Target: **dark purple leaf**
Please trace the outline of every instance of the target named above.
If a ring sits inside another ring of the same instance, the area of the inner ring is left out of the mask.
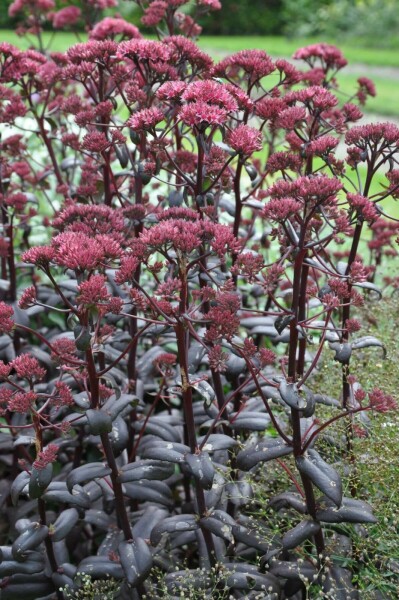
[[[363,501],[344,497],[340,508],[338,509],[334,506],[328,506],[318,509],[316,515],[319,520],[323,522],[334,523],[348,522],[353,523],[375,523],[378,521],[372,512],[372,507],[367,503]]]
[[[274,497],[269,501],[269,505],[277,511],[281,510],[283,508],[291,508],[304,515],[307,511],[307,507],[305,502],[299,494],[295,494],[291,492],[284,492]]]
[[[352,583],[352,572],[346,569],[336,566],[332,566],[325,570],[323,581],[323,591],[335,600],[359,600],[360,598],[359,591],[355,589]]]
[[[42,572],[44,567],[44,562],[39,560],[35,560],[29,556],[29,559],[23,562],[21,562],[10,560],[5,560],[0,563],[0,577],[4,577],[13,575],[18,574],[32,574]]]
[[[350,359],[352,351],[352,345],[348,343],[344,343],[342,344],[338,342],[334,342],[329,344],[330,348],[335,352],[334,360],[343,363],[347,362]]]
[[[29,474],[25,471],[21,471],[23,472],[19,473],[12,483],[10,493],[12,502],[15,507],[17,505],[19,496],[24,488],[29,484],[30,478]]]
[[[164,422],[160,420],[150,419],[146,424],[145,428],[146,434],[150,434],[155,436],[165,441],[170,442],[180,442],[180,436],[178,430],[174,427],[168,423]],[[139,432],[144,424],[140,421],[136,421],[133,425],[134,431]]]
[[[233,528],[233,534],[235,539],[240,542],[252,548],[254,548],[260,552],[265,553],[268,551],[270,545],[268,541],[262,538],[258,531],[252,531],[240,525],[235,525]]]
[[[85,327],[78,325],[74,327],[75,344],[76,348],[80,351],[85,351],[89,349],[91,345],[91,335],[89,327]]]
[[[293,383],[288,383],[285,379],[280,382],[279,390],[282,400],[291,408],[297,410],[304,411],[307,407],[308,402],[306,396],[302,392],[298,390],[297,384]]]
[[[137,483],[126,483],[123,485],[126,496],[139,502],[152,502],[168,507],[173,505],[171,491],[168,485],[161,481],[153,480],[155,481],[146,480],[142,480]]]
[[[233,448],[238,446],[238,441],[230,436],[223,434],[211,434],[207,439],[205,444],[202,449],[203,451],[211,453],[217,451],[229,449]],[[203,437],[198,438],[198,445],[202,445],[201,444],[205,436],[201,436]]]
[[[110,433],[112,430],[112,421],[110,416],[106,414],[100,410],[90,409],[86,411],[85,415],[87,419],[90,433],[93,435],[100,435],[106,433]]]
[[[47,536],[49,531],[48,527],[37,522],[33,522],[26,528],[24,532],[19,535],[12,545],[12,554],[14,559],[18,561],[24,561],[27,557],[28,551],[36,549]]]
[[[230,482],[225,485],[225,489],[226,495],[231,503],[236,506],[245,506],[250,501],[253,496],[253,490],[251,485],[249,482],[242,480],[244,481]]]
[[[292,529],[285,533],[282,539],[282,545],[284,550],[294,549],[307,539],[313,536],[320,531],[320,524],[314,521],[309,519],[305,519]]]
[[[309,477],[316,487],[335,503],[338,507],[341,505],[343,492],[342,491],[342,484],[340,476],[335,469],[334,469],[320,457],[317,451],[308,449],[307,456],[300,456],[296,458],[296,463],[298,468],[301,473]]]
[[[45,468],[41,469],[37,469],[34,467],[32,467],[31,474],[29,481],[29,494],[30,498],[35,499],[40,498],[50,483],[52,479],[53,473],[53,466],[50,462]]]
[[[74,485],[79,484],[79,485],[83,482],[90,481],[97,478],[102,478],[111,474],[111,470],[106,464],[100,463],[88,463],[90,464],[83,465],[74,469],[68,474],[66,482],[68,490],[72,493]]]
[[[296,579],[300,576],[305,577],[312,581],[314,576],[317,575],[317,571],[315,567],[309,563],[305,562],[299,563],[296,561],[286,561],[272,560],[270,567],[270,572],[279,577],[286,579]]]
[[[142,458],[161,460],[174,463],[183,463],[185,459],[184,455],[191,450],[184,444],[172,442],[168,443],[157,441],[152,441],[150,447],[146,447],[142,454]]]
[[[379,340],[373,336],[365,336],[358,338],[352,342],[352,348],[355,349],[370,347],[382,347],[383,351],[384,358],[386,358],[386,349],[384,344]]]
[[[240,430],[263,431],[269,426],[270,422],[270,417],[265,413],[251,411],[240,412],[236,417],[234,413],[231,415],[231,419],[229,423],[229,427],[234,430]]]
[[[152,567],[153,561],[152,554],[146,542],[141,538],[135,538],[132,542],[124,541],[119,544],[118,549],[122,567],[129,585],[136,586],[147,577]]]
[[[200,452],[197,454],[186,453],[185,458],[186,463],[190,472],[204,489],[210,490],[212,486],[215,474],[215,470],[211,458],[207,452]]]
[[[39,600],[54,592],[54,584],[50,581],[35,582],[31,580],[32,575],[29,575],[29,579],[22,582],[18,582],[14,583],[15,578],[13,577],[11,581],[7,585],[6,589],[2,593],[1,598],[5,600]]]
[[[90,556],[81,561],[78,566],[78,573],[85,574],[89,574],[93,579],[100,578],[107,579],[111,577],[117,579],[122,579],[124,576],[124,572],[120,563],[118,562],[109,560],[101,556]]]
[[[43,499],[50,501],[57,501],[60,503],[71,504],[88,510],[91,506],[91,498],[80,486],[74,485],[73,494],[70,493],[65,482],[56,482],[52,481],[43,495]]]
[[[198,522],[195,516],[191,514],[183,514],[167,518],[162,521],[155,526],[151,533],[151,544],[154,546],[158,545],[161,540],[163,534],[167,533],[170,534],[198,530]]]
[[[138,481],[142,479],[159,480],[167,479],[169,477],[174,473],[174,468],[172,464],[165,461],[147,460],[144,460],[128,464],[122,467],[118,480],[122,483],[132,481]]]
[[[236,461],[238,468],[244,471],[248,471],[260,462],[264,462],[287,455],[292,453],[292,447],[286,444],[278,438],[266,438],[255,445],[241,451],[237,454]]]
[[[287,315],[283,315],[277,318],[274,323],[274,327],[280,335],[283,331],[291,321],[295,318],[293,314],[289,314]]]
[[[79,519],[79,515],[78,511],[74,508],[70,508],[62,511],[54,523],[50,526],[50,536],[53,541],[59,541],[65,538],[75,526]]]

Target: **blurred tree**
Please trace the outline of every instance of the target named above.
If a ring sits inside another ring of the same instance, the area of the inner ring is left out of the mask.
[[[8,15],[8,11],[9,5],[10,5],[12,0],[0,0],[0,28],[14,27],[15,19],[11,19]]]
[[[222,10],[212,13],[212,18],[202,19],[201,24],[204,28],[204,33],[211,35],[264,35],[279,34],[282,32],[283,24],[282,12],[284,0],[222,0]]]
[[[395,44],[399,35],[399,5],[398,0],[282,0],[282,12],[281,17],[284,23],[284,33],[291,37],[308,36],[322,36],[332,39],[358,38],[368,46],[389,46]]]

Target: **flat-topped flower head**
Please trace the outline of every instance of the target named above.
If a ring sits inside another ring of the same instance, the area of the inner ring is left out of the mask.
[[[21,212],[25,209],[28,199],[25,193],[19,192],[14,193],[10,194],[5,197],[5,205],[10,208],[14,209],[17,212]]]
[[[298,213],[303,207],[301,203],[297,200],[293,198],[288,197],[284,198],[284,197],[276,199],[271,199],[265,206],[262,211],[262,215],[266,218],[279,222],[283,222],[288,218]]]
[[[0,302],[0,333],[10,333],[14,326],[14,322],[12,319],[14,312],[13,307],[3,302]]]
[[[8,9],[8,14],[10,17],[14,17],[23,12],[28,10],[28,14],[35,9],[45,13],[51,10],[56,6],[54,0],[14,0],[10,5]]]
[[[188,125],[193,126],[221,125],[225,123],[230,113],[238,109],[237,101],[224,85],[212,80],[203,80],[190,83],[182,95],[182,99],[185,103],[179,113],[182,120]]]
[[[347,197],[349,205],[355,210],[357,214],[367,221],[372,222],[379,218],[379,214],[374,203],[366,197],[365,197],[360,194],[348,193]]]
[[[181,12],[176,12],[174,16],[175,16],[175,20],[178,27],[182,34],[188,37],[195,39],[200,35],[202,31],[202,27],[195,22],[193,18],[189,15]]]
[[[121,259],[120,266],[115,275],[115,281],[118,285],[122,285],[123,283],[127,283],[132,281],[140,264],[140,259],[133,255],[125,254]]]
[[[394,123],[388,122],[384,122],[382,123],[377,123],[355,126],[346,133],[345,140],[346,144],[353,145],[362,150],[366,150],[371,144],[380,144],[379,149],[383,149],[390,146],[394,147],[399,145],[399,128]],[[376,150],[375,145],[372,151]]]
[[[348,333],[352,334],[358,332],[361,328],[361,324],[357,319],[353,318],[351,319],[347,319],[345,322],[345,329],[346,329]]]
[[[84,136],[82,143],[82,148],[87,151],[95,153],[99,153],[103,152],[110,147],[111,143],[106,137],[105,133],[98,131],[91,131]]]
[[[13,369],[14,369],[18,377],[23,378],[30,380],[34,379],[39,381],[45,377],[46,371],[45,369],[41,367],[37,359],[34,357],[27,354],[22,354],[10,362]]]
[[[283,172],[287,170],[291,170],[299,173],[301,169],[302,165],[302,158],[297,154],[292,153],[288,152],[274,152],[269,158],[267,162],[267,173],[273,174],[279,171]]]
[[[288,61],[284,59],[277,59],[275,62],[276,69],[279,71],[282,78],[282,81],[286,87],[287,86],[292,85],[301,81],[302,77],[302,73],[295,68],[293,64]]]
[[[230,79],[238,77],[242,74],[243,78],[248,78],[252,83],[272,73],[276,69],[276,65],[268,54],[262,50],[255,50],[242,50],[220,61],[214,68],[214,74],[218,76],[227,77]]]
[[[237,152],[242,156],[249,156],[262,149],[262,135],[260,131],[254,128],[244,124],[241,124],[236,128],[227,134],[227,143]]]
[[[307,156],[321,156],[321,157],[329,155],[337,147],[339,143],[339,139],[333,136],[329,135],[324,135],[306,144],[304,150]]]
[[[215,105],[228,111],[233,111],[237,110],[237,103],[235,99],[225,86],[222,84],[213,80],[200,80],[189,84],[182,96],[182,99],[186,102],[195,102],[202,101],[211,105]]]
[[[90,205],[74,203],[65,207],[54,219],[52,223],[53,227],[60,232],[68,231],[75,232],[81,232],[91,236],[111,234],[120,239],[125,225],[123,213],[120,209],[116,209],[103,205]]]
[[[316,176],[303,176],[293,181],[283,180],[279,180],[269,189],[268,194],[273,198],[282,198],[291,197],[301,201],[305,205],[325,204],[330,202],[334,202],[336,195],[342,188],[342,184],[338,179],[329,177],[324,175],[318,175]]]
[[[26,107],[20,95],[16,93],[4,85],[0,85],[0,123],[6,123],[10,124],[14,123],[17,118],[25,116],[27,111]]]
[[[153,0],[149,6],[144,10],[144,14],[141,19],[141,22],[148,27],[153,27],[157,25],[166,17],[166,13],[168,8],[168,3],[164,0]]]
[[[292,130],[300,126],[306,117],[306,111],[303,107],[297,106],[291,106],[281,111],[278,115],[275,123],[277,127],[288,130]]]
[[[180,81],[169,81],[161,85],[156,92],[156,96],[161,100],[180,101],[181,97],[187,86],[186,82]]]
[[[74,406],[74,401],[71,389],[65,382],[61,381],[57,381],[55,384],[55,388],[56,396],[52,398],[52,404],[58,407],[65,406]]]
[[[97,274],[99,275],[93,275],[83,282],[78,287],[78,293],[77,300],[80,305],[94,305],[106,302],[111,298],[106,286],[106,277],[103,275]]]
[[[390,395],[385,393],[379,388],[375,388],[368,394],[371,408],[376,411],[382,413],[388,412],[392,410],[396,410],[398,406],[394,398]]]
[[[173,207],[159,213],[157,216],[158,220],[161,221],[172,219],[181,219],[191,221],[197,221],[199,218],[198,212],[192,209],[187,208],[183,207]]]
[[[214,304],[205,315],[206,320],[211,322],[210,326],[205,335],[205,340],[213,343],[218,342],[223,338],[230,339],[237,333],[240,322],[237,312],[240,308],[240,297],[235,293],[223,290],[215,296]]]
[[[153,108],[143,109],[135,113],[128,119],[127,124],[128,126],[137,131],[149,131],[153,130],[156,125],[163,121],[164,117],[163,113],[160,109],[156,107],[151,107]]]
[[[51,341],[51,358],[55,364],[72,364],[76,362],[77,358],[76,354],[77,350],[74,340],[66,337],[61,337]]]
[[[338,103],[337,97],[331,92],[325,88],[319,85],[315,85],[296,91],[288,92],[284,98],[285,102],[288,104],[294,104],[298,102],[303,103],[312,114],[315,111],[327,111],[333,109]]]
[[[30,307],[35,305],[37,299],[36,296],[36,288],[33,286],[29,286],[31,287],[26,288],[23,293],[18,303],[18,306],[22,309],[26,309]]]
[[[255,104],[246,91],[245,92],[242,88],[231,83],[226,83],[225,87],[229,92],[233,96],[237,102],[239,110],[244,110],[252,112],[254,108]]]
[[[257,276],[261,270],[264,266],[264,261],[263,256],[255,252],[248,251],[244,251],[238,255],[234,264],[231,269],[231,273],[244,277],[251,283],[255,282]]]
[[[100,266],[105,260],[105,252],[103,247],[96,239],[89,237],[83,233],[79,232],[65,232],[58,235],[53,239],[52,244],[55,251],[54,262],[60,266],[81,272],[94,269]]]
[[[227,363],[229,358],[229,354],[223,350],[223,348],[220,344],[216,344],[208,351],[208,359],[210,368],[214,371],[220,373],[224,373],[227,369]]]
[[[208,125],[220,126],[226,123],[228,116],[228,111],[224,108],[214,105],[209,104],[203,101],[188,103],[179,111],[179,115],[184,123],[191,127],[197,127],[200,129],[206,129]]]
[[[38,267],[43,269],[47,269],[49,265],[54,259],[55,255],[55,251],[52,247],[46,246],[40,246],[36,247],[33,247],[28,250],[22,254],[21,259],[24,262],[36,265]]]
[[[160,222],[160,223],[144,231],[140,236],[140,243],[146,248],[146,252],[150,253],[154,250],[159,250],[165,252],[171,249],[182,254],[188,255],[199,250],[202,244],[209,244],[212,250],[223,260],[226,253],[231,252],[238,252],[241,247],[241,243],[233,236],[230,227],[202,220],[190,221],[172,218]]]
[[[140,39],[134,39],[119,43],[117,54],[118,58],[131,58],[131,59],[141,63],[147,63],[153,67],[162,63],[169,63],[173,57],[173,48],[170,48],[167,44],[150,40]]]
[[[163,43],[174,49],[175,63],[178,68],[180,65],[186,69],[188,63],[192,66],[193,70],[197,71],[199,70],[208,72],[211,68],[213,64],[212,58],[207,54],[201,50],[195,42],[182,35],[176,35],[172,36],[169,36],[163,39]]]
[[[138,28],[121,17],[116,18],[112,17],[106,17],[98,22],[89,33],[89,39],[97,40],[114,39],[117,37],[120,39],[136,39],[143,38]]]
[[[367,99],[369,96],[373,97],[377,96],[375,84],[367,77],[362,77],[357,80],[359,88],[356,94],[360,104],[363,105],[365,104]]]
[[[72,64],[80,65],[84,63],[91,65],[93,72],[93,62],[98,61],[104,64],[107,64],[111,62],[115,62],[115,56],[118,48],[118,44],[111,40],[90,40],[87,42],[76,44],[67,50],[67,55]]]
[[[256,102],[255,107],[255,114],[263,120],[270,120],[274,122],[276,120],[283,110],[285,110],[288,106],[284,98],[274,97],[266,97]]]
[[[76,6],[68,6],[63,8],[56,12],[52,16],[52,24],[55,29],[62,29],[76,24],[79,20],[81,16],[81,10]]]
[[[9,400],[7,404],[7,409],[12,412],[24,414],[28,413],[37,400],[37,395],[32,391],[27,392],[18,392],[12,395]]]
[[[321,67],[326,71],[332,69],[336,71],[346,66],[347,62],[342,53],[336,46],[324,43],[317,43],[319,44],[314,44],[301,48],[294,53],[293,58],[300,60],[303,60],[313,67],[315,64],[320,63]]]

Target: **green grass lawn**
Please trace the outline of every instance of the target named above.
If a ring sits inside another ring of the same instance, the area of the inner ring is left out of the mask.
[[[370,77],[376,85],[377,95],[375,98],[369,98],[366,107],[362,110],[369,114],[375,114],[387,117],[387,119],[392,118],[399,118],[399,78],[396,80],[392,80],[382,77],[372,75]],[[357,87],[356,79],[364,74],[362,73],[354,73],[346,74],[344,72],[338,76],[339,88],[336,95],[341,99],[352,96],[354,91]]]
[[[269,36],[265,37],[257,36],[229,37],[201,36],[199,45],[211,53],[212,50],[225,53],[230,53],[249,48],[257,48],[262,49],[272,55],[289,57],[299,48],[306,45],[323,41],[329,41],[312,38],[303,38],[287,39],[281,36]],[[398,49],[387,49],[359,47],[356,43],[351,44],[345,43],[338,43],[339,48],[350,63],[362,63],[373,66],[399,67],[399,53]]]
[[[68,32],[58,32],[54,35],[50,32],[43,32],[42,36],[44,45],[47,46],[51,41],[51,50],[55,51],[64,52],[71,46],[78,42],[79,40],[75,34]],[[12,44],[23,50],[28,49],[31,45],[34,40],[36,46],[36,40],[27,36],[19,37],[14,31],[8,30],[0,30],[0,42],[7,42]],[[80,41],[87,41],[87,34],[81,32],[80,37]]]

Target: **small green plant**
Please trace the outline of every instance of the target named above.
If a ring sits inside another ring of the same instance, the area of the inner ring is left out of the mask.
[[[118,597],[118,590],[120,586],[119,582],[112,578],[106,580],[102,579],[98,580],[93,580],[89,574],[78,574],[76,581],[78,589],[71,590],[67,585],[62,591],[66,600],[116,600]]]

